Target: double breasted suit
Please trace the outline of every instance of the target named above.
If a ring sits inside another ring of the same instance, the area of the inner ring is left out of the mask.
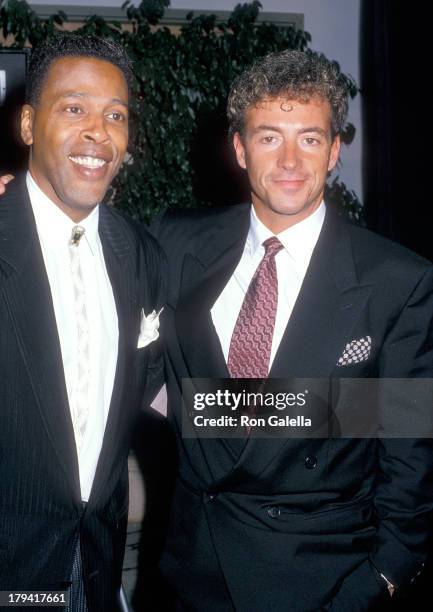
[[[167,545],[160,568],[186,610],[257,612],[264,610],[302,612],[323,609],[360,611],[383,605],[388,596],[386,584],[380,577],[380,571],[398,586],[409,582],[423,566],[433,507],[433,447],[430,439],[248,439],[191,439],[182,437],[182,378],[229,378],[229,374],[210,312],[240,259],[249,228],[250,208],[249,204],[222,209],[168,213],[155,224],[154,232],[167,254],[169,265],[169,294],[162,325],[166,348],[169,413],[178,436],[179,472]],[[433,368],[433,266],[403,248],[360,228],[348,224],[328,210],[303,285],[268,376],[276,378],[297,377],[432,377]],[[336,366],[345,346],[354,339],[371,337],[369,358],[343,366]],[[383,396],[377,412],[392,410]]]
[[[90,497],[85,511],[81,502],[78,463],[65,383],[59,339],[49,285],[30,203],[24,181],[14,181],[0,203],[0,582],[0,590],[65,590],[70,580],[74,551],[80,538],[86,594],[90,611],[117,610],[117,595],[120,585],[128,506],[128,487],[127,458],[130,431],[145,388],[158,368],[156,350],[151,346],[137,351],[141,308],[148,312],[161,305],[161,252],[151,235],[142,235],[141,242],[134,228],[115,211],[100,205],[99,231],[107,269],[114,295],[119,327],[118,359],[112,396],[102,447]]]

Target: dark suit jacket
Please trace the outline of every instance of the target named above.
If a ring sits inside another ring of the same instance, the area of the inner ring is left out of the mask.
[[[181,377],[230,377],[209,311],[228,281],[241,256],[249,226],[250,206],[244,205],[224,209],[167,213],[153,228],[169,260],[169,296],[162,324],[166,344],[169,410],[178,438],[180,468],[162,571],[187,610],[258,612],[265,610],[303,612],[321,609],[356,612],[386,606],[387,590],[375,567],[398,586],[407,584],[423,566],[433,505],[433,447],[430,439],[251,439],[245,444],[241,440],[187,439],[181,435]],[[297,301],[270,371],[270,377],[431,377],[433,369],[433,266],[401,247],[366,230],[348,224],[328,211]],[[373,339],[370,359],[344,367],[335,367],[348,341],[368,336]],[[378,408],[379,413],[393,408],[384,396]]]
[[[161,251],[150,234],[139,239],[135,229],[113,209],[101,205],[99,229],[105,260],[115,299],[119,328],[118,358],[113,393],[103,443],[92,490],[86,510],[82,510],[77,457],[63,371],[59,340],[49,285],[27,191],[22,180],[11,184],[0,206],[0,590],[42,590],[65,589],[70,579],[74,551],[79,537],[81,542],[85,584],[90,612],[117,610],[117,593],[120,586],[128,506],[128,489],[127,456],[131,429],[146,383],[146,371],[152,378],[158,366],[155,349],[152,345],[137,351],[141,307],[147,313],[161,305]]]

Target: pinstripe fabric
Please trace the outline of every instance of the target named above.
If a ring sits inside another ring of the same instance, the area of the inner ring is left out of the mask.
[[[67,608],[67,612],[88,612],[88,610],[84,586],[82,566],[80,545],[79,540],[75,549],[72,571],[69,604]]]
[[[136,348],[142,307],[148,312],[161,307],[161,252],[155,240],[144,233],[140,239],[137,230],[115,211],[101,206],[99,232],[119,318],[119,359],[106,433],[91,498],[85,512],[81,504],[78,462],[62,364],[62,360],[49,284],[24,181],[17,179],[2,199],[0,209],[0,575],[0,590],[65,590],[71,585],[71,569],[73,564],[72,612],[117,612],[127,517],[127,459],[129,435],[146,381],[147,368],[156,358],[150,350],[141,351],[139,361]],[[78,531],[84,554],[84,568],[75,548]],[[87,607],[81,577],[85,572]]]

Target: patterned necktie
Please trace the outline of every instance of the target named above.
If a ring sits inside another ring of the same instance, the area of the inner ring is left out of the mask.
[[[77,341],[77,375],[71,390],[70,404],[76,444],[78,449],[81,449],[88,419],[89,403],[88,397],[90,376],[89,329],[85,299],[85,288],[81,268],[79,248],[80,241],[85,232],[84,228],[80,226],[75,226],[72,231],[69,247],[70,261],[75,313]]]
[[[266,378],[268,375],[272,343],[278,300],[278,285],[275,256],[283,247],[280,241],[274,236],[263,242],[265,253],[263,258],[256,270],[246,293],[232,336],[229,351],[227,366],[232,378]]]

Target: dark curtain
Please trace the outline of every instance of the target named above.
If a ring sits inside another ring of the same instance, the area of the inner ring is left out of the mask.
[[[420,1],[404,2],[400,0],[363,0],[361,8],[361,83],[364,117],[364,158],[363,162],[366,220],[369,228],[402,244],[433,261],[433,205],[431,192],[433,181],[433,120],[431,48],[433,37],[427,4]],[[432,610],[433,558],[433,543],[426,566],[412,584],[396,593],[392,608],[399,612],[426,612]]]
[[[427,3],[418,1],[406,2],[399,0],[363,0],[361,11],[361,83],[364,117],[364,174],[366,222],[369,228],[395,240],[433,261],[433,221],[431,187],[433,179],[432,157],[433,141],[431,80],[432,82],[431,51],[432,32]]]

